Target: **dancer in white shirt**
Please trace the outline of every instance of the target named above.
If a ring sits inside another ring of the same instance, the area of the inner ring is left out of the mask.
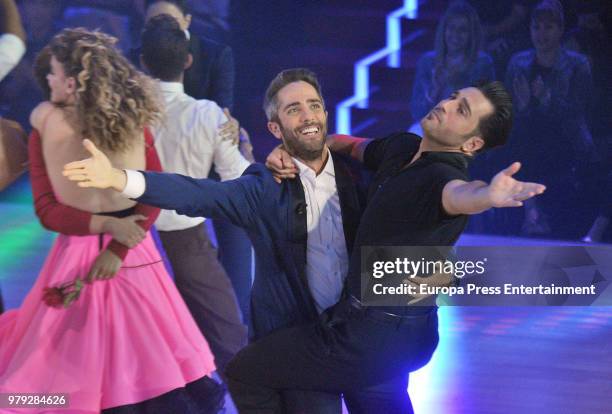
[[[226,140],[218,130],[229,120],[217,104],[208,100],[197,100],[185,94],[183,84],[183,72],[191,62],[188,40],[176,21],[169,14],[153,17],[146,25],[142,35],[142,64],[154,78],[158,78],[164,105],[165,119],[161,126],[154,129],[155,144],[164,170],[201,178],[207,178],[213,163],[222,180],[238,178],[250,164],[240,153],[236,144],[238,129],[234,131],[236,136]],[[191,218],[177,213],[173,210],[163,210],[155,224],[173,270],[176,284],[198,325],[210,344],[220,373],[234,354],[247,343],[247,330],[240,317],[239,308],[230,280],[217,258],[217,252],[208,238],[203,217]]]

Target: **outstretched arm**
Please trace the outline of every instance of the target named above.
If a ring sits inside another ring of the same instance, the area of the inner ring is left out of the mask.
[[[372,139],[351,136],[340,134],[333,134],[328,137],[326,142],[331,151],[348,156],[362,163],[365,149]]]
[[[112,188],[128,197],[137,199],[140,203],[152,205],[165,209],[176,210],[178,213],[194,217],[201,216],[215,218],[225,218],[242,227],[248,227],[256,213],[260,209],[263,190],[263,183],[261,179],[261,167],[252,166],[247,170],[252,172],[237,179],[219,183],[208,179],[196,179],[177,174],[155,173],[143,173],[131,170],[120,170],[113,167],[107,157],[89,140],[85,140],[84,145],[93,157],[84,160],[65,164],[63,173],[69,180],[74,181],[81,187],[104,188]]]
[[[523,201],[545,192],[545,186],[537,183],[523,182],[516,180],[513,176],[521,167],[520,163],[516,162],[500,172],[494,177],[489,185],[481,181],[466,182],[461,180],[454,180],[445,185],[442,194],[442,202],[444,210],[450,215],[471,214],[476,214],[493,207],[521,207]]]

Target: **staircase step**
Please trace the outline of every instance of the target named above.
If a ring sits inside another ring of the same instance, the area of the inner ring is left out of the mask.
[[[402,0],[338,0],[333,2],[322,2],[314,7],[300,7],[298,17],[294,6],[283,5],[274,20],[257,8],[253,10],[262,20],[250,23],[242,29],[249,33],[255,33],[251,44],[248,39],[242,44],[248,52],[249,62],[241,62],[243,72],[250,72],[237,87],[241,89],[240,95],[247,98],[239,103],[241,122],[252,133],[257,157],[264,156],[278,143],[267,130],[265,116],[261,108],[261,101],[266,87],[271,78],[282,69],[301,66],[309,68],[319,75],[329,113],[328,124],[330,132],[335,130],[335,108],[338,103],[353,95],[354,67],[356,62],[385,47],[386,41],[386,16],[403,5]],[[400,68],[389,68],[385,58],[370,66],[370,81],[371,93],[367,108],[351,108],[353,130],[358,134],[366,136],[380,136],[399,130],[406,130],[414,121],[410,113],[409,104],[417,61],[422,54],[433,48],[436,25],[448,2],[444,0],[420,0],[418,20],[400,19],[403,43],[400,55]],[[276,29],[263,32],[265,36],[258,35],[263,24]],[[275,32],[288,33],[282,37],[274,35]],[[253,69],[245,69],[252,64]]]
[[[374,138],[384,136],[394,132],[407,130],[412,123],[410,115],[408,110],[393,110],[370,108],[367,109],[351,108],[352,126],[352,133],[358,136],[370,137]]]

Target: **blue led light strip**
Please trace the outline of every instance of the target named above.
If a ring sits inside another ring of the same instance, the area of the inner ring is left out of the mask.
[[[372,64],[386,57],[388,66],[396,68],[400,67],[400,54],[402,42],[401,35],[401,18],[416,19],[418,14],[418,0],[404,0],[404,5],[400,8],[390,13],[386,18],[386,47],[369,55],[355,63],[354,70],[354,95],[337,104],[336,109],[336,133],[345,134],[351,134],[351,107],[356,106],[360,108],[367,108],[369,95],[369,69]]]

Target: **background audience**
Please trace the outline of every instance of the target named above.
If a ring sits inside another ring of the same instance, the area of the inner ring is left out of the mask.
[[[580,227],[585,225],[584,219],[596,188],[590,187],[593,168],[597,161],[593,140],[587,124],[586,114],[592,94],[592,80],[590,64],[586,56],[568,50],[562,46],[562,37],[565,29],[563,8],[558,0],[544,0],[536,6],[531,14],[530,32],[533,48],[516,54],[511,58],[506,75],[506,86],[513,94],[515,117],[512,142],[512,156],[524,162],[524,174],[527,180],[543,180],[547,185],[547,192],[540,200],[525,203],[524,216],[520,231],[526,235],[541,235],[576,238]]]

